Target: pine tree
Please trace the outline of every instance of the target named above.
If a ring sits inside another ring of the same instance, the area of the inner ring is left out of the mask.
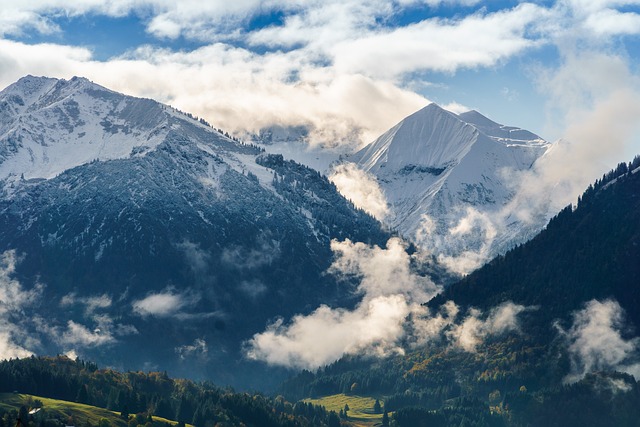
[[[387,427],[389,426],[389,418],[388,413],[385,409],[382,419],[382,426]]]
[[[373,409],[374,409],[374,413],[378,414],[382,412],[381,406],[379,401],[380,400],[376,399]]]

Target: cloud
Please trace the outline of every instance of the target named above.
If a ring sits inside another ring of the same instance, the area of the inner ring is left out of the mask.
[[[206,358],[208,353],[208,348],[207,344],[205,340],[197,337],[191,345],[187,345],[175,347],[175,351],[178,355],[181,360],[184,360],[193,357]]]
[[[103,331],[101,328],[97,327],[90,331],[86,326],[75,322],[70,319],[67,324],[67,327],[60,337],[60,342],[65,345],[69,345],[73,346],[78,345],[85,347],[97,346],[114,343],[115,339],[109,331]]]
[[[196,303],[200,298],[193,294],[183,293],[179,293],[172,289],[168,289],[164,291],[156,293],[149,293],[146,297],[139,300],[135,300],[132,304],[134,313],[144,317],[148,316],[159,317],[165,317],[180,316],[183,308]]]
[[[374,177],[362,170],[352,163],[344,163],[336,166],[332,168],[329,174],[329,178],[336,186],[339,192],[348,199],[352,201],[356,206],[366,211],[382,222],[389,213],[389,208],[383,191]]]
[[[528,32],[529,27],[538,21],[545,13],[544,9],[530,3],[526,3],[509,10],[488,14],[478,13],[456,20],[427,19],[418,23],[387,31],[370,32],[354,40],[347,40],[337,44],[333,50],[337,70],[362,73],[374,77],[392,79],[407,73],[425,70],[454,72],[460,69],[491,66],[537,44]]]
[[[524,306],[508,301],[492,309],[483,321],[482,316],[482,311],[475,309],[470,309],[468,316],[463,320],[461,324],[457,325],[447,333],[448,338],[456,345],[469,352],[475,351],[476,347],[482,343],[487,336],[494,335],[498,335],[510,331],[519,331],[518,315],[527,309]]]
[[[2,331],[0,333],[0,360],[4,360],[14,358],[24,358],[33,355],[32,352],[16,344],[10,332]]]
[[[580,380],[586,373],[605,370],[625,372],[635,376],[636,378],[640,378],[640,360],[638,351],[640,347],[640,337],[627,339],[623,336],[624,324],[624,311],[617,301],[611,300],[600,301],[590,300],[583,309],[573,313],[573,323],[567,332],[558,326],[561,336],[566,340],[571,362],[571,371],[565,378],[565,382],[574,382]]]
[[[240,283],[240,290],[246,294],[250,297],[255,300],[264,294],[267,290],[266,285],[261,281],[257,279],[250,280],[245,280]]]
[[[223,313],[219,311],[203,312],[198,312],[194,309],[203,297],[195,291],[187,290],[180,292],[171,287],[169,287],[159,292],[150,292],[143,299],[134,300],[131,304],[133,313],[144,318],[168,318],[185,321],[200,320],[215,317],[224,317]],[[132,332],[137,334],[137,331]]]
[[[416,241],[421,247],[434,252],[440,262],[452,272],[466,274],[476,269],[498,253],[506,251],[513,240],[523,242],[537,234],[542,226],[563,207],[576,202],[579,195],[596,179],[620,162],[628,161],[640,151],[640,75],[634,72],[627,58],[617,53],[599,50],[581,36],[581,42],[558,42],[562,53],[561,62],[555,67],[536,69],[538,87],[548,95],[547,114],[554,119],[552,124],[562,136],[529,170],[517,172],[506,169],[502,171],[502,181],[508,184],[513,196],[509,203],[490,213],[482,212],[472,208],[455,224],[437,224],[433,218],[425,218],[416,235]],[[482,244],[476,247],[468,247],[468,239],[471,235]]]
[[[380,296],[387,296],[397,294],[421,302],[426,302],[440,291],[440,287],[436,285],[427,277],[421,276],[413,272],[411,268],[411,258],[405,250],[405,243],[400,238],[390,238],[386,245],[386,249],[357,242],[352,242],[348,239],[342,242],[332,239],[331,248],[335,255],[335,260],[330,268],[329,272],[340,278],[357,278],[359,282],[357,292],[362,295],[365,301]]]
[[[473,206],[467,206],[455,224],[440,224],[426,214],[421,217],[420,224],[415,234],[414,240],[423,250],[434,253],[440,264],[452,272],[459,275],[465,275],[481,266],[494,253],[493,242],[504,231],[503,224],[499,215],[494,212],[483,212]],[[476,245],[469,245],[471,241],[480,243]]]
[[[494,66],[545,41],[533,25],[552,11],[529,3],[491,13],[481,9],[450,19],[429,18],[407,25],[392,25],[394,18],[423,2],[407,1],[269,1],[247,0],[233,3],[184,1],[172,5],[162,0],[123,0],[103,5],[92,1],[69,2],[50,1],[0,7],[5,20],[5,28],[19,29],[29,23],[44,22],[40,32],[62,31],[51,21],[60,16],[137,16],[147,23],[147,31],[160,39],[183,37],[201,41],[205,45],[190,51],[176,51],[148,46],[140,46],[118,57],[98,62],[87,48],[49,44],[29,44],[0,39],[0,84],[8,84],[28,73],[68,78],[80,74],[115,90],[138,96],[151,97],[191,112],[226,130],[240,134],[252,133],[269,126],[306,126],[311,130],[306,142],[331,146],[337,144],[356,145],[372,140],[399,120],[429,102],[410,88],[411,75],[428,71],[456,72],[461,69]],[[253,29],[250,18],[281,11],[283,22]],[[476,1],[448,2],[430,1],[429,6],[457,3],[470,6]]]
[[[457,347],[472,352],[488,336],[519,330],[518,316],[526,308],[508,301],[484,314],[473,308],[462,321],[458,321],[460,309],[454,302],[448,301],[434,314],[421,304],[433,297],[440,290],[428,278],[417,275],[411,269],[412,260],[398,238],[388,240],[386,249],[359,243],[332,241],[332,248],[336,258],[330,270],[334,275],[344,278],[356,278],[359,282],[356,291],[362,298],[353,310],[322,305],[310,314],[294,316],[287,324],[283,318],[269,325],[264,332],[256,334],[245,345],[245,353],[248,358],[265,361],[270,364],[299,368],[312,369],[331,363],[346,354],[361,354],[379,356],[403,353],[406,346],[418,347],[443,339]]]
[[[222,263],[239,270],[253,270],[270,265],[275,260],[280,256],[280,251],[279,242],[268,239],[266,236],[259,236],[256,247],[250,248],[235,245],[224,248],[221,257]]]
[[[185,241],[177,245],[178,249],[182,250],[187,261],[192,271],[197,275],[201,275],[205,273],[208,268],[211,256],[208,252],[204,251],[198,244],[189,241]]]
[[[406,300],[400,295],[376,297],[360,304],[356,310],[352,311],[321,306],[308,316],[295,316],[287,326],[281,319],[268,326],[265,332],[255,335],[248,343],[247,356],[252,359],[262,360],[270,364],[310,369],[325,365],[338,359],[344,355],[360,353],[382,355],[401,351],[397,341],[403,336],[402,323],[410,311]]]
[[[423,347],[431,342],[440,340],[444,331],[454,325],[461,308],[452,301],[448,301],[441,306],[435,314],[431,314],[429,309],[422,307],[413,314],[411,328],[413,329],[410,343],[412,347]]]
[[[508,177],[517,185],[513,188],[516,195],[500,216],[506,224],[513,219],[529,222],[538,221],[540,217],[548,218],[565,206],[575,202],[589,184],[620,162],[628,161],[640,151],[640,75],[634,74],[627,59],[620,55],[591,48],[580,47],[579,43],[562,46],[563,60],[557,68],[539,70],[538,84],[541,90],[549,94],[548,115],[554,118],[551,125],[558,128],[562,138],[526,172]]]
[[[120,337],[139,333],[134,326],[118,323],[109,315],[101,312],[111,307],[112,299],[108,294],[80,297],[75,293],[67,294],[60,299],[60,306],[66,309],[45,317],[41,314],[44,302],[44,285],[37,283],[28,290],[14,277],[16,267],[20,260],[15,251],[6,251],[0,257],[0,359],[29,356],[49,345],[64,351],[80,352],[84,347],[94,347],[115,344]],[[80,306],[85,318],[84,322],[93,326],[88,326],[68,318],[68,307]]]
[[[385,355],[403,351],[400,344],[404,337],[404,322],[413,311],[420,310],[420,303],[425,302],[437,293],[439,288],[427,278],[411,272],[411,258],[406,252],[403,244],[397,237],[387,241],[387,247],[370,246],[360,243],[332,241],[331,247],[337,257],[330,269],[331,273],[343,279],[355,278],[359,280],[356,292],[363,297],[354,310],[333,308],[323,305],[307,316],[296,315],[288,325],[281,319],[268,326],[266,331],[255,335],[245,344],[247,357],[272,364],[303,368],[314,368],[331,362],[346,354],[361,353],[375,355]]]
[[[78,297],[76,293],[74,292],[63,296],[60,301],[61,307],[68,307],[76,305],[80,305],[84,307],[85,316],[88,317],[92,316],[97,310],[110,308],[112,304],[112,298],[107,294],[83,297]]]
[[[40,302],[44,288],[41,284],[36,284],[31,290],[25,290],[21,283],[14,278],[16,266],[20,260],[15,251],[11,250],[0,254],[0,359],[6,359],[14,357],[27,357],[34,353],[28,348],[33,348],[39,344],[38,339],[30,335],[29,326],[31,317],[26,311]]]

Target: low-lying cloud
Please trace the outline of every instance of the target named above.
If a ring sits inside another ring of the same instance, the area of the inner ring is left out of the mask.
[[[581,379],[587,373],[604,370],[626,372],[640,379],[640,337],[626,338],[623,334],[625,327],[625,315],[624,311],[617,301],[611,300],[600,301],[591,300],[580,310],[573,314],[573,323],[569,329],[565,330],[558,326],[561,335],[566,341],[571,363],[571,371],[565,378],[565,382],[575,382]]]
[[[382,248],[348,240],[341,242],[333,240],[330,246],[337,256],[329,271],[338,278],[356,278],[359,282],[356,292],[363,298],[353,310],[334,308],[323,305],[307,316],[297,315],[287,324],[281,319],[268,326],[266,331],[255,335],[247,344],[247,357],[272,364],[304,368],[318,367],[335,360],[346,354],[360,353],[382,355],[402,351],[399,343],[404,334],[403,329],[404,321],[410,313],[438,292],[439,288],[427,278],[412,273],[410,265],[411,259],[400,239],[392,238],[387,243],[387,248]]]
[[[196,338],[192,344],[175,347],[175,351],[180,359],[184,360],[192,358],[206,359],[208,352],[208,348],[207,344],[205,340],[201,338]]]
[[[184,293],[180,293],[173,289],[167,289],[157,293],[150,293],[145,297],[132,303],[133,311],[140,316],[169,317],[179,315],[184,307],[195,303],[200,299],[197,295]]]
[[[489,335],[498,335],[510,331],[519,331],[518,315],[527,309],[523,306],[509,301],[504,303],[497,307],[490,310],[489,314],[483,318],[483,313],[477,309],[471,309],[467,317],[459,325],[455,325],[452,329],[447,332],[447,337],[454,343],[466,351],[473,352]]]
[[[86,326],[75,322],[69,319],[66,330],[62,333],[60,341],[67,346],[75,346],[90,347],[113,343],[115,339],[109,331],[104,331],[98,327],[90,331]]]
[[[453,345],[466,351],[473,351],[489,335],[518,329],[517,315],[526,308],[512,303],[506,303],[484,315],[479,310],[473,310],[459,322],[458,317],[460,308],[449,300],[434,316],[422,304],[437,294],[441,289],[430,280],[413,272],[411,267],[412,257],[408,255],[401,240],[393,237],[384,248],[346,241],[342,242],[332,241],[332,247],[336,258],[329,271],[337,277],[357,279],[359,283],[355,291],[362,298],[353,310],[322,305],[309,315],[296,315],[288,323],[282,318],[269,325],[264,332],[256,334],[246,344],[245,348],[247,357],[275,365],[311,369],[328,364],[347,354],[361,354],[379,356],[404,353],[406,346],[421,346],[437,340],[446,339]]]
[[[6,359],[33,355],[33,347],[39,344],[36,338],[30,336],[29,329],[29,315],[25,313],[29,308],[38,304],[42,296],[43,286],[38,284],[30,290],[26,290],[19,281],[14,278],[16,266],[20,260],[15,251],[11,250],[0,254],[0,359]]]
[[[345,163],[336,166],[330,170],[329,178],[336,186],[339,192],[348,199],[352,201],[354,205],[364,210],[382,222],[389,213],[389,208],[383,191],[375,178],[352,163]]]

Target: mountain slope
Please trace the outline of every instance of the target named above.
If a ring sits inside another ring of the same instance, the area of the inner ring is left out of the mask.
[[[347,159],[375,177],[386,196],[392,212],[385,220],[392,228],[426,248],[447,256],[458,256],[467,251],[480,252],[485,259],[504,250],[532,232],[521,223],[511,223],[497,236],[488,216],[495,215],[513,198],[514,190],[509,175],[529,168],[549,147],[548,143],[528,131],[500,125],[473,111],[457,115],[447,111],[434,104],[430,105],[404,119],[376,140]],[[470,228],[462,230],[459,226],[464,218]],[[532,226],[539,229],[544,223]]]
[[[588,189],[580,199],[576,210],[568,207],[559,213],[537,237],[493,261],[449,288],[430,303],[436,305],[448,299],[467,305],[489,307],[500,301],[509,300],[522,304],[539,306],[547,319],[564,316],[590,299],[603,300],[609,298],[616,299],[627,312],[633,324],[640,327],[640,312],[637,308],[640,301],[640,246],[640,178],[640,158],[636,158],[630,167],[623,164]]]
[[[406,425],[415,425],[415,419],[425,419],[436,410],[440,413],[455,407],[462,409],[469,407],[469,414],[482,415],[482,410],[501,415],[504,425],[517,426],[638,425],[636,402],[639,396],[640,322],[640,155],[628,164],[622,164],[586,190],[575,209],[570,206],[559,213],[538,236],[492,261],[446,289],[427,304],[428,312],[422,319],[430,338],[419,345],[408,344],[404,355],[375,360],[353,357],[343,359],[314,373],[306,372],[284,383],[281,391],[287,396],[312,396],[346,392],[356,383],[359,394],[373,396],[385,395],[385,409],[395,411],[416,406],[422,407]],[[513,328],[503,329],[504,324],[511,324]]]
[[[82,79],[60,80],[26,77],[0,93],[2,105],[0,148],[0,252],[5,251],[5,275],[33,293],[33,304],[19,301],[27,316],[5,315],[16,331],[10,338],[11,344],[35,353],[72,352],[130,370],[156,365],[184,375],[213,377],[224,383],[254,386],[263,379],[250,369],[239,369],[242,343],[276,317],[308,312],[322,303],[348,305],[348,287],[337,288],[332,278],[324,274],[333,258],[328,244],[332,238],[384,243],[387,239],[378,222],[341,197],[330,182],[315,171],[231,139],[201,121],[156,102],[123,96]]]

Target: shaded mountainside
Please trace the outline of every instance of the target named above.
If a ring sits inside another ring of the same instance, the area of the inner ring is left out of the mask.
[[[229,137],[200,120],[150,100],[141,100],[112,92],[83,79],[61,80],[26,77],[0,94],[4,104],[0,112],[5,133],[0,138],[0,252],[4,252],[5,278],[19,282],[25,292],[32,292],[32,302],[14,301],[18,309],[6,315],[15,328],[8,347],[39,354],[70,352],[126,369],[159,366],[182,375],[215,378],[221,383],[254,387],[277,378],[263,373],[264,367],[242,359],[241,344],[277,317],[309,312],[321,304],[349,304],[350,289],[325,274],[333,259],[330,239],[347,239],[383,245],[389,237],[377,221],[342,197],[328,179],[315,171]]]

